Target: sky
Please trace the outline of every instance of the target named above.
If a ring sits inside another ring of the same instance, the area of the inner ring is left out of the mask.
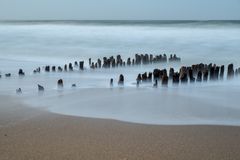
[[[240,20],[240,0],[0,0],[0,20]]]

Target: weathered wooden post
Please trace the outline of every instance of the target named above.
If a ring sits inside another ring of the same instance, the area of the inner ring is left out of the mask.
[[[179,84],[179,80],[180,74],[177,72],[173,74],[173,76],[172,80],[174,85]]]
[[[152,72],[149,72],[148,77],[148,82],[152,82]]]
[[[203,81],[206,82],[208,81],[208,74],[209,74],[208,70],[205,70],[203,73]]]
[[[44,87],[38,84],[38,90],[39,92],[43,92],[44,91]]]
[[[140,74],[139,73],[136,79],[136,81],[137,81],[141,82],[142,78],[142,75]]]
[[[153,83],[153,87],[157,88],[158,86],[158,80],[156,78],[154,85]]]
[[[67,64],[65,64],[64,67],[64,71],[67,71]]]
[[[113,87],[113,78],[111,78],[110,81],[110,87]]]
[[[19,69],[19,73],[18,71],[19,76],[24,76],[25,74],[22,69]]]
[[[56,72],[56,67],[54,66],[52,66],[52,72]]]
[[[224,76],[224,70],[225,66],[223,64],[220,69],[220,79],[223,80]]]
[[[187,68],[185,67],[181,67],[180,72],[180,77],[181,83],[187,83],[188,81]]]
[[[233,64],[229,64],[228,67],[227,77],[228,79],[232,79],[234,75],[234,68]]]
[[[50,72],[50,66],[45,66],[45,72]]]
[[[74,63],[75,68],[76,67],[78,67],[78,62],[76,60]]]
[[[118,85],[123,86],[124,84],[124,76],[121,74],[119,77]]]
[[[174,68],[170,68],[169,73],[169,79],[172,79],[173,77],[174,72]]]
[[[162,78],[162,86],[168,86],[168,77],[165,73]]]
[[[17,89],[16,90],[17,95],[18,94],[22,94],[22,90],[23,89],[19,88]]]
[[[131,66],[131,58],[128,58],[127,61],[127,66]]]
[[[34,74],[39,73],[41,72],[41,68],[40,67],[36,68],[33,72]]]
[[[63,71],[62,67],[58,66],[58,72],[62,72]]]
[[[152,65],[153,61],[153,56],[154,55],[150,54],[150,62]]]
[[[213,79],[218,80],[219,79],[219,75],[220,67],[218,65],[215,69],[214,74],[214,75],[215,78]]]
[[[194,83],[195,82],[195,78],[193,76],[193,71],[190,67],[188,70],[189,74],[190,83]]]
[[[91,63],[91,58],[89,58],[89,66],[91,66],[92,62]]]
[[[63,80],[61,79],[59,79],[57,83],[59,88],[63,88]]]
[[[90,67],[91,69],[95,69],[95,66],[93,61]]]
[[[143,75],[142,73],[142,81],[145,82],[147,81],[148,77],[147,78],[147,73],[146,71]]]
[[[215,67],[213,65],[210,69],[210,80],[215,80],[215,75],[214,77],[215,71]]]
[[[99,58],[97,64],[98,62],[98,68],[101,68],[102,67],[102,63],[100,59]]]
[[[112,61],[112,68],[115,68],[116,66],[116,60],[114,58]]]
[[[202,82],[202,71],[199,71],[197,75],[197,82]]]
[[[81,61],[79,62],[80,70],[84,70],[84,61]]]
[[[159,69],[154,69],[153,73],[153,77],[155,81],[156,79],[159,80],[160,78],[160,74],[161,70]]]
[[[73,71],[73,68],[72,63],[69,63],[69,71]]]
[[[132,64],[134,67],[135,64],[135,60],[133,58],[132,60]]]

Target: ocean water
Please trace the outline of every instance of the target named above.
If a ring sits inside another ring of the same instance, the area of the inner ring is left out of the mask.
[[[137,89],[135,83],[138,74],[158,68],[168,68],[172,65],[176,70],[183,65],[191,65],[197,63],[215,63],[219,65],[224,64],[234,63],[234,67],[240,67],[240,21],[1,21],[0,26],[0,73],[2,77],[0,81],[0,94],[5,95],[15,96],[21,99],[26,103],[34,107],[38,107],[56,113],[78,116],[111,119],[148,124],[207,124],[240,125],[240,107],[239,103],[240,89],[240,77],[230,81],[225,80],[216,82],[190,84],[176,87],[170,84],[166,87],[153,88],[151,84],[143,84]],[[134,57],[135,53],[168,54],[176,54],[182,58],[181,63],[169,64],[157,64],[144,66],[110,69],[90,70],[88,66],[88,58],[95,60],[107,56],[121,54],[123,58]],[[32,70],[37,67],[47,65],[60,65],[84,59],[86,70],[82,72],[77,69],[73,72],[32,74]],[[120,88],[116,85],[119,74],[125,74],[125,88]],[[37,83],[45,86],[45,92],[41,95],[37,91]],[[58,89],[56,83],[61,77],[64,81],[64,89]],[[19,78],[17,74],[19,67],[27,73],[25,77]],[[114,87],[110,90],[109,85],[110,78],[114,78]],[[23,91],[23,95],[16,95],[16,90],[20,86]],[[11,78],[4,77],[4,73],[13,73]],[[72,83],[78,84],[75,89],[71,88]]]

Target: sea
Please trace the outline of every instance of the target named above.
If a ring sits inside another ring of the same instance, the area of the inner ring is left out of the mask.
[[[51,21],[36,21],[0,21],[0,95],[7,95],[18,99],[30,106],[60,114],[85,117],[117,120],[135,123],[162,125],[240,125],[240,76],[228,81],[225,74],[224,80],[204,83],[198,83],[174,86],[169,81],[169,86],[154,88],[151,83],[141,84],[138,89],[136,86],[136,78],[139,73],[151,72],[156,68],[163,69],[173,67],[177,70],[182,66],[188,66],[199,63],[225,65],[225,70],[228,64],[233,63],[235,68],[240,67],[240,21],[155,21],[85,20],[79,21],[73,20],[63,21],[59,20]],[[121,55],[125,60],[129,57],[134,58],[136,53],[141,54],[165,55],[175,54],[182,59],[180,63],[162,63],[146,65],[93,70],[89,68],[88,59],[95,61],[99,58]],[[48,65],[62,66],[76,61],[84,61],[84,72],[75,67],[73,72],[62,72],[33,74],[34,69]],[[122,88],[117,85],[118,78],[121,73],[125,76],[125,83]],[[64,86],[61,90],[57,86],[57,79],[63,79]],[[37,84],[43,85],[45,89],[44,93],[38,93]],[[18,71],[21,67],[25,73],[25,77],[18,77]],[[114,78],[114,86],[110,88],[109,83],[110,78]],[[15,94],[18,88],[22,88],[22,94]],[[11,77],[5,77],[6,73],[11,73]],[[72,84],[76,84],[76,88],[72,88]]]

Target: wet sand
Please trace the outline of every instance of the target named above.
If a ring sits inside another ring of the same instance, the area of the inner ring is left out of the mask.
[[[240,159],[240,127],[226,126],[165,126],[147,125],[128,123],[112,120],[108,120],[85,118],[66,116],[50,113],[46,111],[30,108],[14,98],[4,96],[0,96],[0,159],[3,160],[39,160],[81,159],[88,160],[105,160],[109,159],[114,160],[129,160],[133,159],[140,160],[162,159],[166,160],[171,159],[204,159],[219,160],[223,159],[230,160]]]

